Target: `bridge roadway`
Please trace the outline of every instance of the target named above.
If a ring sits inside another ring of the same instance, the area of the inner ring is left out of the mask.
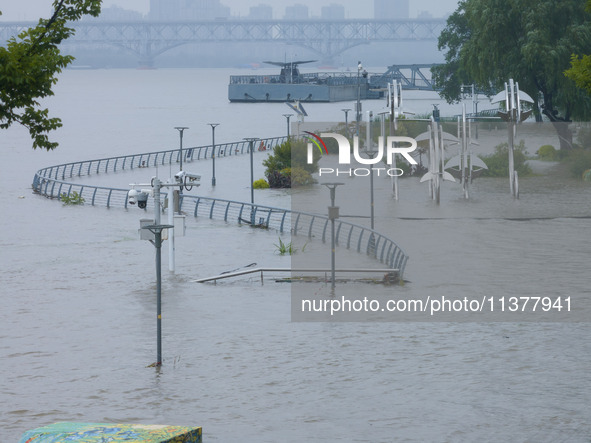
[[[270,42],[287,43],[307,48],[318,54],[322,61],[326,61],[355,46],[377,42],[416,41],[435,41],[446,25],[445,19],[414,19],[392,20],[356,19],[335,20],[331,21],[312,19],[299,21],[285,20],[235,20],[223,20],[191,22],[121,21],[84,20],[71,24],[76,30],[75,36],[67,40],[63,45],[110,45],[128,50],[136,55],[142,65],[152,66],[154,58],[173,48],[188,44],[220,42],[248,42],[257,43]],[[35,22],[0,22],[0,42],[4,42],[29,27],[34,26]]]

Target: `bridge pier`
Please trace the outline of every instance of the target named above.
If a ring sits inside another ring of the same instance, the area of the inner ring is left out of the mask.
[[[150,55],[140,55],[138,62],[138,67],[141,69],[150,69],[154,68],[154,57]]]

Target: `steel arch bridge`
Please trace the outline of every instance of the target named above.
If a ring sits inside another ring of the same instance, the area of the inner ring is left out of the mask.
[[[242,42],[261,43],[266,42],[287,43],[308,48],[326,61],[355,46],[376,42],[435,41],[446,25],[445,19],[415,19],[393,20],[353,19],[327,21],[314,19],[298,21],[284,20],[250,20],[242,19],[190,22],[158,22],[154,21],[112,22],[97,20],[83,20],[72,25],[76,30],[75,36],[65,42],[66,45],[82,44],[99,45],[110,45],[125,49],[135,54],[142,64],[150,65],[157,56],[173,48],[187,44],[219,42]],[[5,42],[12,36],[18,35],[21,31],[36,24],[32,22],[0,22],[0,42]]]

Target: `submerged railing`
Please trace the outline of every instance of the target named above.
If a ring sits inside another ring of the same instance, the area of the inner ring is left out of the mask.
[[[181,205],[185,207],[185,213],[191,210],[194,216],[252,225],[259,228],[273,229],[282,233],[288,232],[294,235],[302,235],[312,239],[318,239],[324,242],[330,241],[331,231],[329,220],[327,216],[290,210],[268,206],[235,201],[188,195],[182,195]],[[404,271],[408,257],[404,251],[392,240],[376,231],[347,221],[335,219],[335,238],[336,244],[369,255],[393,269],[398,269],[401,277]],[[187,207],[190,201],[191,206]]]
[[[169,150],[68,163],[40,169],[35,175],[32,184],[34,192],[49,198],[71,197],[76,193],[80,203],[96,206],[117,207],[128,208],[128,189],[96,186],[70,181],[74,178],[89,175],[152,167],[180,162],[180,149]],[[192,212],[194,216],[252,225],[259,228],[270,229],[294,235],[304,235],[311,239],[318,239],[324,242],[330,241],[330,224],[327,216],[256,204],[183,194],[180,201],[186,212]],[[336,244],[369,255],[393,269],[398,269],[401,279],[408,259],[406,254],[394,241],[374,230],[355,224],[337,219],[335,223]],[[212,158],[213,154],[217,158],[248,153],[249,142],[245,141],[215,145],[215,154],[210,145],[183,149],[183,162]],[[285,141],[285,137],[260,139],[254,149],[272,149]],[[149,199],[148,207],[154,203]]]
[[[37,171],[33,184],[35,189],[36,179],[45,179],[64,180],[68,178],[133,169],[159,166],[176,163],[180,163],[180,149],[175,149],[152,152],[76,162],[47,167]],[[211,159],[213,155],[217,158],[244,154],[248,153],[249,141],[240,141],[231,143],[215,144],[215,151],[211,145],[205,146],[183,148],[183,163],[205,159]],[[254,150],[269,150],[286,141],[286,137],[275,137],[258,140]]]

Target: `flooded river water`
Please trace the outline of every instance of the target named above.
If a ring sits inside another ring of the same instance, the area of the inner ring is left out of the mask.
[[[513,201],[504,179],[476,179],[469,202],[463,199],[457,184],[445,183],[439,207],[428,197],[426,185],[415,178],[401,180],[400,201],[392,200],[389,178],[375,179],[376,229],[392,238],[410,255],[403,286],[371,289],[377,297],[418,298],[428,296],[571,296],[580,310],[551,322],[516,316],[508,321],[476,321],[467,315],[444,321],[291,322],[290,285],[255,276],[201,285],[190,280],[246,266],[290,267],[291,258],[277,254],[278,233],[213,220],[188,217],[186,236],[177,242],[177,273],[163,272],[163,367],[159,370],[145,367],[155,360],[155,281],[153,245],[137,239],[138,220],[146,215],[137,208],[69,207],[31,193],[33,173],[41,167],[73,161],[178,147],[177,126],[186,126],[184,146],[207,145],[211,140],[210,123],[218,123],[216,142],[285,135],[285,104],[228,104],[225,91],[231,70],[107,70],[65,71],[48,106],[65,124],[53,137],[61,146],[51,153],[31,151],[26,131],[16,128],[0,133],[2,159],[0,166],[1,227],[0,320],[0,442],[13,442],[26,430],[59,421],[149,423],[204,426],[204,441],[354,441],[358,442],[425,441],[557,441],[588,442],[591,437],[590,327],[588,322],[591,188],[579,181],[545,173],[520,180],[521,198]],[[248,157],[221,158],[216,165],[217,187],[210,187],[210,161],[193,162],[190,167],[202,175],[202,186],[192,193],[248,202],[250,194]],[[135,180],[148,180],[155,170],[84,178],[88,182],[123,188]],[[309,120],[341,120],[343,103],[308,105]],[[367,196],[354,200],[341,187],[336,195],[343,214],[367,211]],[[289,192],[256,191],[255,201],[277,207],[290,207]],[[480,151],[487,153],[502,135],[482,130]],[[406,100],[415,112],[429,112],[433,96]],[[304,197],[326,209],[329,199],[324,186]],[[535,145],[546,140],[535,128],[520,128]],[[255,178],[263,177],[262,153],[255,154]],[[368,257],[352,253],[348,259],[368,263]],[[327,247],[312,240],[309,251],[317,251]],[[366,103],[378,111],[381,103]],[[444,108],[450,115],[462,109]]]

